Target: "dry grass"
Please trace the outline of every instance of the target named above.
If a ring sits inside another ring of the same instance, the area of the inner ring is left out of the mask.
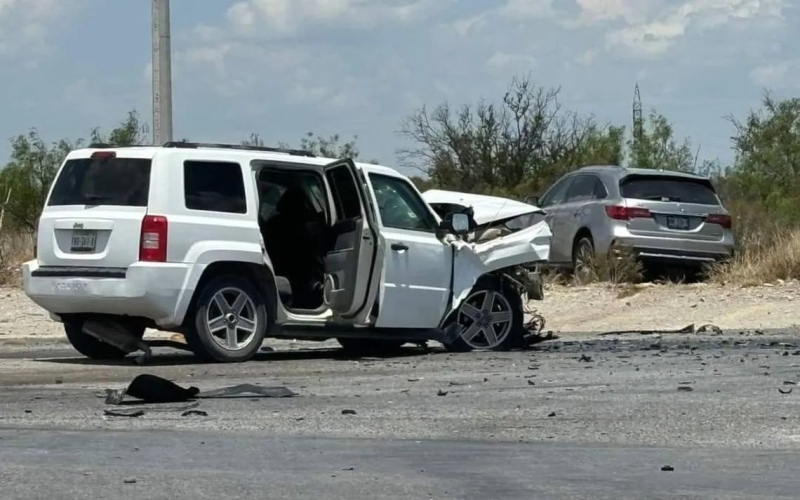
[[[737,252],[734,259],[727,263],[715,266],[709,271],[709,279],[714,282],[725,284],[733,284],[741,286],[753,286],[785,280],[800,279],[800,228],[786,231],[772,230],[766,230],[749,232],[741,235],[737,244]]]
[[[21,283],[21,275],[20,268],[22,263],[32,258],[34,251],[34,242],[35,236],[28,232],[3,231],[0,235],[0,285],[9,286],[19,286]]]

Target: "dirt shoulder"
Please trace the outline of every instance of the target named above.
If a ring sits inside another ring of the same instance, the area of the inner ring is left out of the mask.
[[[634,329],[665,329],[680,328],[694,322],[697,326],[710,323],[726,330],[778,329],[791,327],[800,323],[800,283],[792,282],[773,285],[746,288],[706,284],[678,285],[641,285],[636,287],[624,286],[596,285],[585,287],[552,287],[547,290],[544,302],[531,302],[547,319],[546,329],[558,332],[598,332]]]
[[[595,285],[584,287],[549,287],[544,302],[531,302],[547,319],[546,329],[558,332],[600,332],[614,330],[679,328],[692,323],[699,325],[709,323],[728,330],[776,329],[792,327],[800,323],[800,283],[793,282],[775,285],[745,288],[704,284],[686,285],[645,285],[634,288],[623,286]],[[46,313],[27,298],[21,290],[12,288],[0,288],[0,342],[5,343],[23,339],[29,340],[63,338],[63,331],[60,324],[51,321]],[[147,336],[166,337],[170,335],[152,331]]]

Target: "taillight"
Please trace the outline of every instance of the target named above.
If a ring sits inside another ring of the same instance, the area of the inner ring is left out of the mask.
[[[719,225],[725,229],[732,229],[732,219],[729,215],[723,214],[710,214],[706,217],[705,221],[709,223],[713,223]]]
[[[112,151],[99,151],[92,153],[91,158],[92,159],[99,159],[104,160],[109,159],[116,158],[116,152]]]
[[[636,218],[650,218],[651,214],[649,210],[645,208],[621,206],[606,206],[605,209],[607,216],[612,219],[619,220],[628,220]]]
[[[166,262],[167,258],[167,245],[168,223],[167,218],[163,216],[150,215],[146,215],[142,221],[140,243],[139,260],[149,262]]]

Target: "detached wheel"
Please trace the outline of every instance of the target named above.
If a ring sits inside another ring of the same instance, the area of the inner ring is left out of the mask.
[[[505,351],[520,346],[523,340],[522,325],[523,320],[522,299],[516,291],[494,279],[481,279],[456,311],[454,321],[458,322],[461,333],[451,344],[444,346],[451,352],[466,352],[474,350],[484,350]]]
[[[88,334],[83,331],[84,320],[72,319],[64,321],[64,327],[67,338],[74,349],[84,356],[94,360],[102,360],[106,361],[123,359],[127,354],[123,351]],[[145,327],[136,327],[132,333],[141,339],[144,336]]]
[[[343,349],[349,354],[360,356],[372,354],[379,355],[388,355],[397,353],[406,343],[405,341],[359,339],[353,338],[336,338]]]
[[[573,252],[573,274],[575,279],[578,284],[584,284],[591,281],[594,273],[594,255],[595,253],[592,239],[589,237],[582,237],[576,243]]]
[[[249,360],[257,353],[273,320],[268,316],[265,297],[248,279],[233,275],[214,277],[201,289],[196,304],[194,316],[194,327],[186,336],[187,343],[196,356],[206,361],[221,362],[241,362]]]

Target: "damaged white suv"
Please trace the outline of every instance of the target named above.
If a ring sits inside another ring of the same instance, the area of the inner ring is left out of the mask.
[[[396,347],[408,342],[440,341],[452,349],[506,349],[520,342],[526,276],[520,265],[548,260],[551,234],[546,224],[537,224],[483,243],[472,243],[462,237],[477,225],[467,212],[452,212],[443,221],[424,200],[409,179],[388,167],[315,157],[306,151],[192,143],[169,143],[161,147],[112,148],[96,145],[70,153],[58,172],[39,221],[36,258],[23,266],[24,288],[28,296],[63,324],[69,341],[83,355],[98,359],[118,358],[140,349],[149,350],[143,338],[146,327],[183,333],[191,350],[205,361],[236,362],[252,358],[266,337],[323,340],[335,338],[346,348],[369,346]]]

